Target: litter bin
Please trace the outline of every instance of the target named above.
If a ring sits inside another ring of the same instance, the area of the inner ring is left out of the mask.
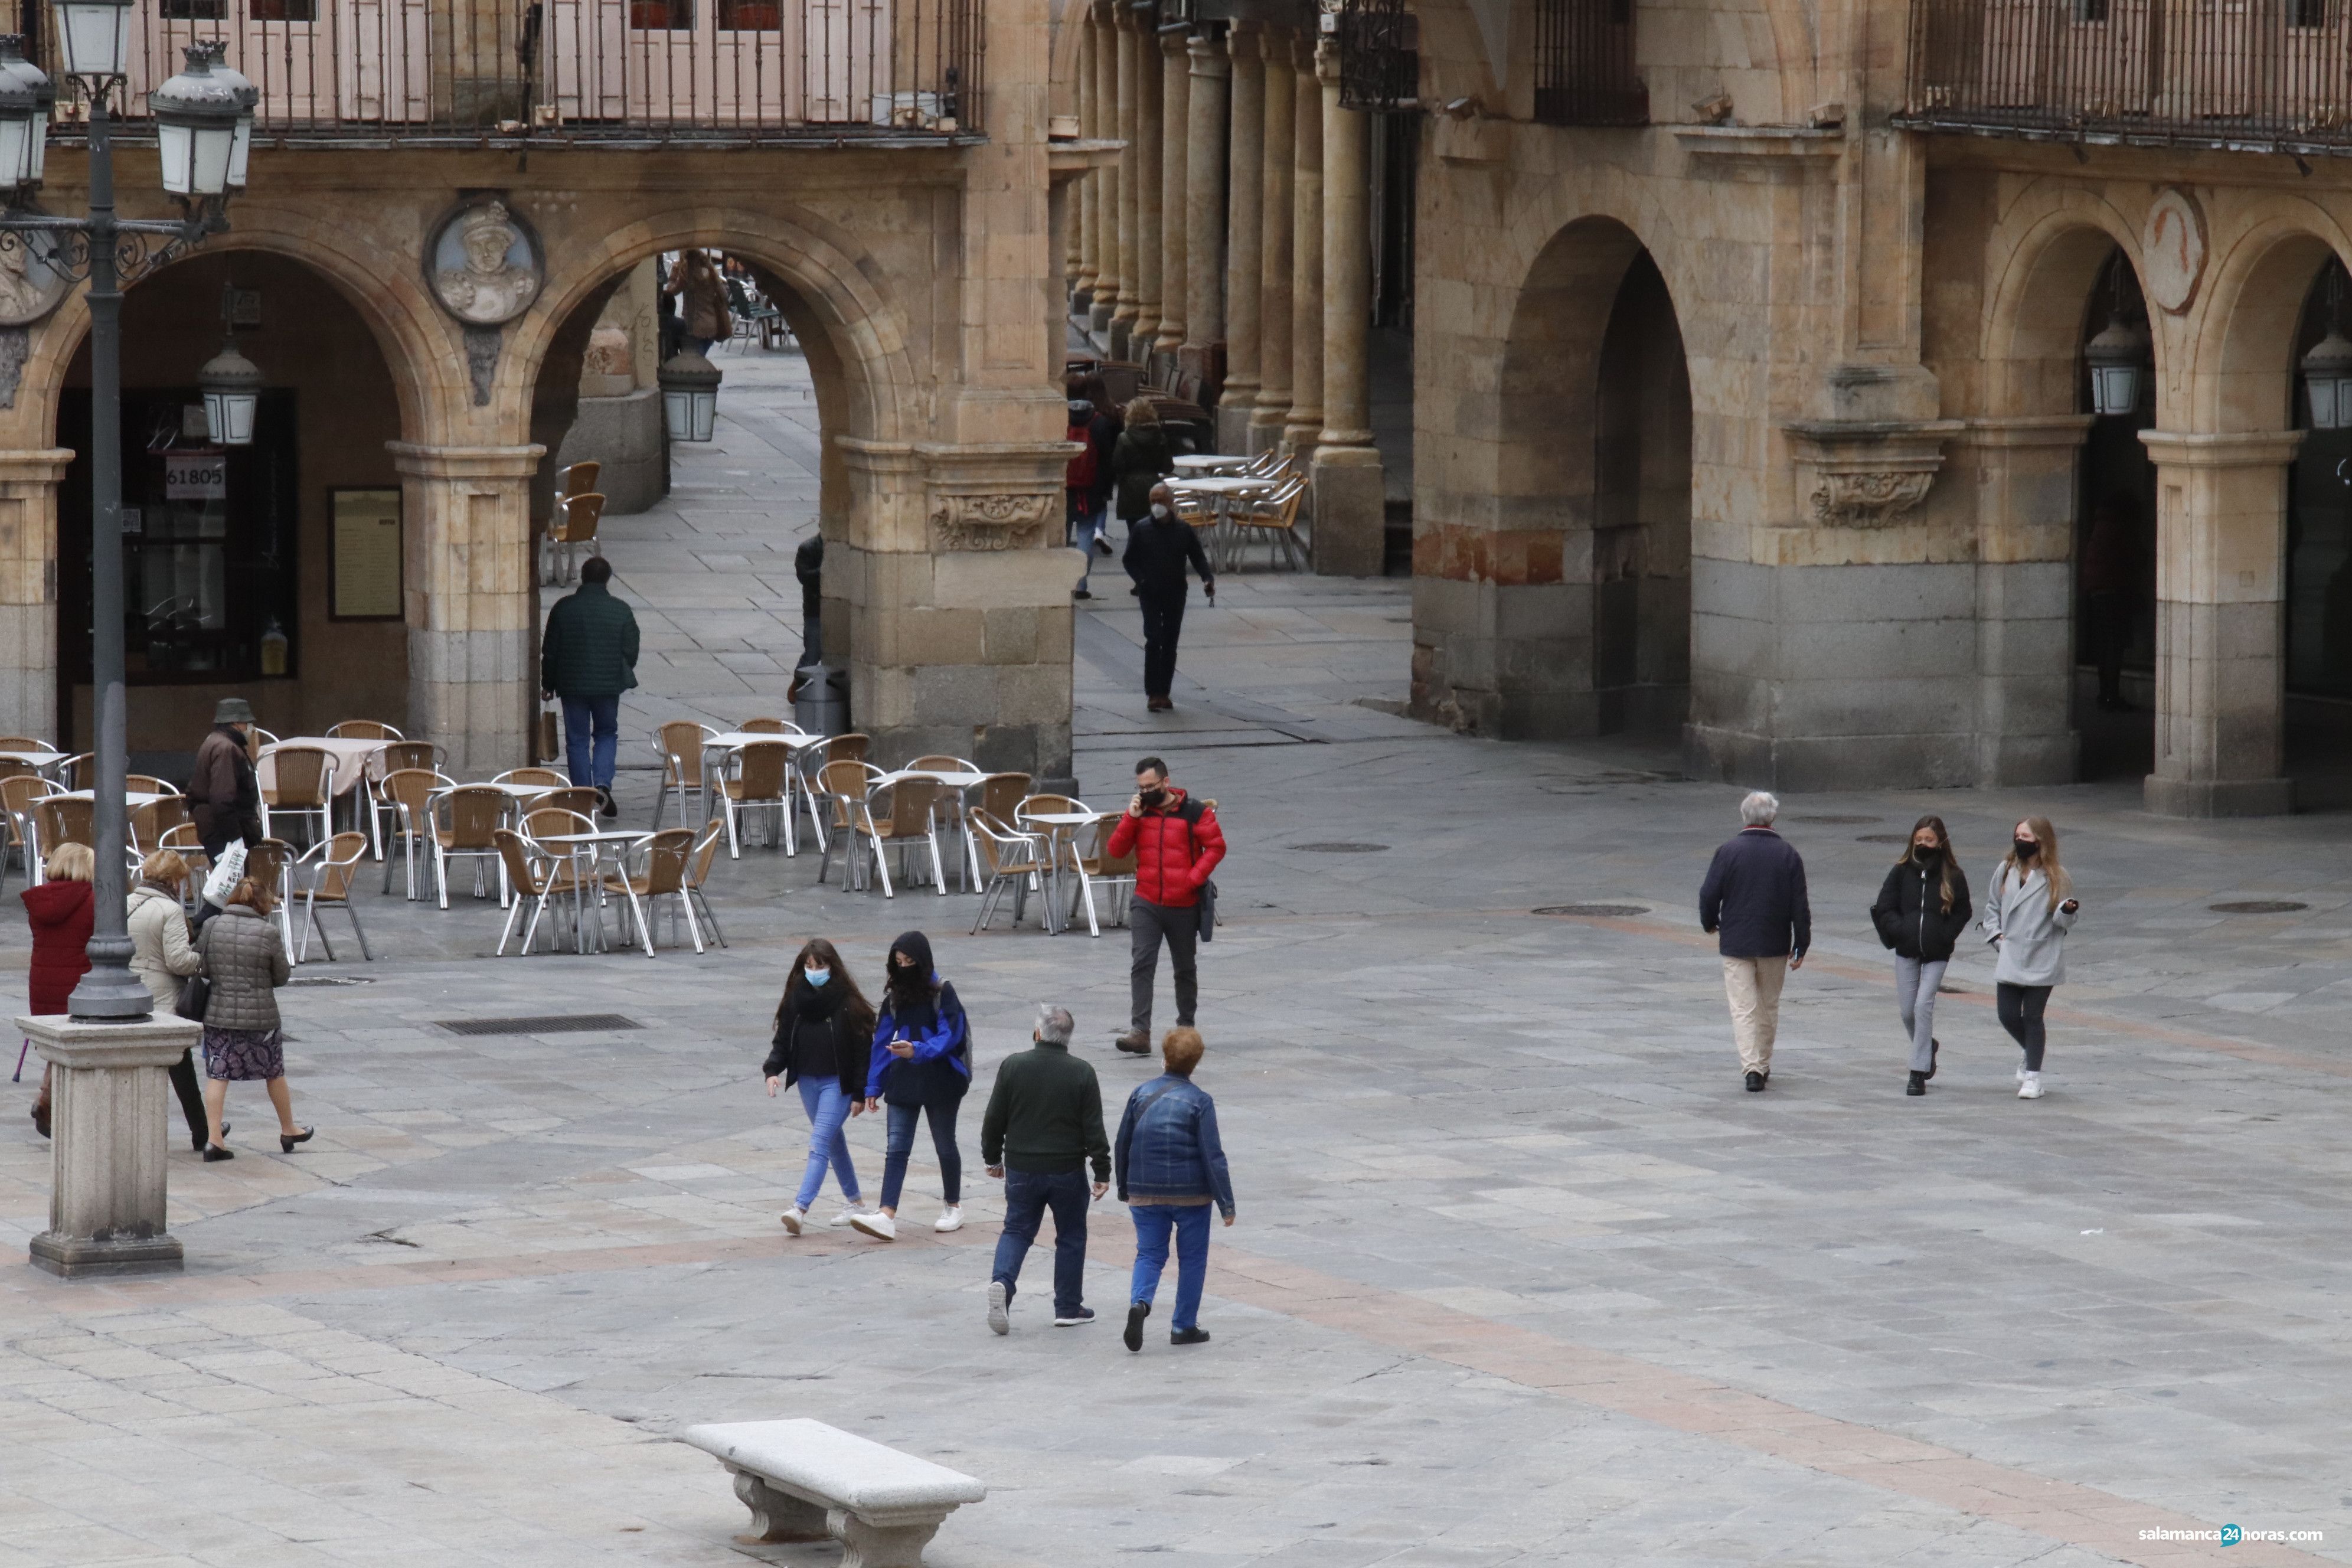
[[[794,672],[798,694],[794,701],[794,722],[806,732],[829,736],[842,734],[848,731],[847,669],[819,664],[803,666]]]

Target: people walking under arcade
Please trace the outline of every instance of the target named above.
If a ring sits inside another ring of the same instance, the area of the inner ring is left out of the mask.
[[[94,929],[93,877],[96,858],[88,846],[69,843],[58,846],[47,858],[44,882],[19,894],[27,912],[33,945],[27,971],[28,1012],[35,1016],[66,1015],[72,992],[91,965],[86,951]],[[44,1138],[51,1135],[52,1067],[45,1063],[40,1086],[30,1111],[32,1123]]]
[[[1936,999],[1958,939],[1969,924],[1972,910],[1968,884],[1941,817],[1931,815],[1918,818],[1902,856],[1890,869],[1870,913],[1881,940],[1894,952],[1897,1011],[1910,1046],[1906,1095],[1920,1096],[1936,1074],[1938,1045],[1932,1033]]]
[[[988,1294],[988,1321],[994,1333],[1005,1334],[1023,1263],[1049,1209],[1055,1227],[1054,1326],[1083,1326],[1096,1318],[1082,1300],[1088,1207],[1106,1194],[1110,1173],[1110,1149],[1105,1131],[1098,1079],[1092,1065],[1069,1054],[1075,1019],[1065,1007],[1041,1005],[1031,1048],[1000,1063],[982,1126],[982,1158],[990,1176],[1005,1182],[1004,1225],[996,1248]]]
[[[2049,818],[2036,816],[2021,820],[2014,827],[2011,852],[2000,860],[1992,878],[1981,924],[1998,952],[1995,973],[1997,1014],[2002,1026],[2022,1048],[2022,1060],[2017,1071],[2019,1099],[2041,1099],[2046,1042],[2044,1014],[2052,990],[2064,980],[2063,943],[2080,911],[2080,901],[2071,895],[2071,879],[2061,862],[2058,837]]]
[[[876,1017],[833,943],[821,938],[808,942],[793,962],[774,1020],[772,1048],[762,1068],[768,1095],[774,1097],[780,1088],[797,1088],[811,1130],[807,1163],[792,1205],[780,1217],[785,1230],[799,1237],[831,1168],[846,1206],[831,1223],[845,1226],[866,1209],[844,1128],[850,1118],[861,1112]]]
[[[953,986],[937,973],[929,940],[921,931],[908,931],[894,941],[887,959],[885,987],[867,1063],[865,1108],[869,1113],[887,1106],[886,1158],[878,1210],[852,1215],[852,1227],[882,1240],[897,1238],[897,1216],[919,1121],[928,1125],[941,1174],[943,1207],[933,1227],[945,1233],[961,1228],[961,1159],[956,1132],[957,1115],[971,1079],[969,1022]]]
[[[1807,886],[1802,858],[1773,828],[1780,805],[1772,794],[1757,790],[1741,801],[1742,831],[1717,848],[1699,892],[1699,914],[1703,931],[1717,935],[1727,997],[1747,1091],[1761,1092],[1769,1081],[1777,1031],[1780,999],[1788,972],[1801,968],[1811,937]]]
[[[184,983],[202,972],[203,961],[192,942],[181,893],[191,873],[184,858],[171,850],[159,850],[146,857],[141,867],[141,878],[128,896],[126,929],[133,945],[129,968],[149,988],[156,1017],[173,1017]],[[210,1142],[209,1120],[191,1049],[167,1069],[194,1150],[201,1152]]]

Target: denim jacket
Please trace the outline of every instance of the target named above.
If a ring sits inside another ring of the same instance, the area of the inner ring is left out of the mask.
[[[1114,1144],[1118,1195],[1121,1201],[1211,1197],[1225,1216],[1234,1214],[1234,1197],[1211,1096],[1184,1079],[1165,1074],[1135,1089],[1126,1106]]]

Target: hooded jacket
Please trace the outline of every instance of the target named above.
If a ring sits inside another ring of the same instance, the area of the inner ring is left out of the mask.
[[[639,655],[639,630],[629,605],[612,595],[607,583],[583,583],[572,594],[559,601],[549,614],[541,651],[541,687],[568,699],[587,700],[618,696],[636,686],[635,669]]]
[[[969,1025],[954,989],[937,975],[928,938],[919,931],[909,931],[894,941],[885,966],[895,966],[895,956],[903,952],[914,959],[917,972],[929,976],[930,1001],[908,1009],[902,1019],[887,984],[874,1032],[865,1096],[898,1106],[941,1104],[960,1100],[969,1089],[971,1077]],[[903,1060],[887,1049],[892,1041],[904,1037],[913,1043],[913,1056]]]
[[[26,909],[32,934],[32,948],[27,976],[29,1012],[37,1016],[66,1014],[68,999],[79,980],[91,966],[86,951],[94,927],[93,889],[89,883],[59,879],[23,890],[21,897]]]
[[[176,1006],[181,980],[199,973],[203,962],[191,942],[180,899],[165,888],[143,879],[131,893],[128,904],[127,931],[134,945],[129,967],[148,987],[160,1013],[170,1014]]]
[[[1972,909],[1968,884],[1961,868],[1955,861],[1950,868],[1953,888],[1952,908],[1947,912],[1941,906],[1941,868],[1936,864],[1922,866],[1909,857],[1891,868],[1870,913],[1882,942],[1899,956],[1927,962],[1948,962],[1958,938],[1969,923]]]
[[[1226,845],[1213,810],[1202,805],[1196,822],[1186,822],[1183,809],[1189,798],[1183,790],[1171,786],[1160,805],[1147,807],[1140,816],[1122,815],[1106,849],[1114,859],[1133,852],[1137,859],[1136,898],[1163,907],[1188,908],[1197,903],[1201,889],[1225,856]]]

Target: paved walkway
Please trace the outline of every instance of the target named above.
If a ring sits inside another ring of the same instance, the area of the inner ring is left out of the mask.
[[[1115,801],[1135,754],[1154,750],[1220,807],[1233,845],[1202,1016],[1242,1211],[1215,1238],[1205,1348],[1118,1347],[1127,1223],[1113,1203],[1096,1209],[1089,1292],[1104,1324],[1056,1331],[1027,1294],[1004,1340],[981,1321],[998,1193],[977,1171],[977,1104],[964,1117],[968,1228],[935,1236],[940,1174],[919,1152],[898,1244],[824,1229],[790,1242],[774,1223],[802,1164],[802,1118],[755,1078],[783,966],[808,933],[832,934],[867,981],[897,931],[923,926],[977,1019],[980,1079],[1025,1040],[1035,1000],[1068,1004],[1113,1104],[1147,1072],[1108,1048],[1125,1012],[1124,939],[969,931],[973,900],[819,888],[813,861],[751,850],[716,879],[725,952],[492,961],[496,905],[362,899],[380,962],[309,966],[285,995],[297,1106],[320,1136],[299,1155],[276,1154],[258,1093],[233,1091],[238,1160],[207,1167],[175,1144],[173,1220],[192,1263],[177,1280],[69,1286],[0,1263],[0,1564],[835,1563],[832,1547],[751,1547],[719,1467],[667,1437],[693,1422],[810,1415],[982,1476],[992,1496],[950,1521],[929,1554],[943,1568],[1164,1562],[1182,1568],[1539,1563],[1936,1565],[2352,1562],[2347,1281],[2352,819],[2196,826],[2145,817],[2124,789],[1808,795],[1784,819],[1811,868],[1820,944],[1790,987],[1772,1089],[1741,1093],[1714,961],[1689,903],[1739,792],[1677,780],[1670,758],[1633,746],[1507,747],[1445,735],[1358,703],[1402,688],[1408,587],[1250,573],[1190,619],[1174,715],[1141,712],[1136,616],[1117,598],[1081,617],[1079,779],[1089,798]],[[729,356],[721,442],[679,457],[677,494],[655,513],[607,521],[611,552],[657,652],[632,721],[775,710],[798,616],[789,552],[809,520],[813,415],[793,360]],[[2086,906],[2053,1020],[2048,1099],[2018,1102],[1981,953],[1955,965],[1933,1092],[1908,1100],[1884,960],[1862,913],[1913,816],[1945,814],[1979,885],[2010,820],[2030,807],[2054,815]],[[0,1258],[44,1224],[47,1162],[15,1087],[0,1092]],[[643,1026],[578,1034],[454,1035],[440,1020],[612,1013]],[[2231,1525],[2326,1539],[2229,1547],[2141,1538]],[[879,1130],[861,1117],[850,1132],[864,1181],[877,1184]],[[651,812],[651,774],[623,779],[633,819]],[[2270,916],[2215,912],[2242,900],[2305,905]],[[1600,903],[1637,915],[1533,914]]]

